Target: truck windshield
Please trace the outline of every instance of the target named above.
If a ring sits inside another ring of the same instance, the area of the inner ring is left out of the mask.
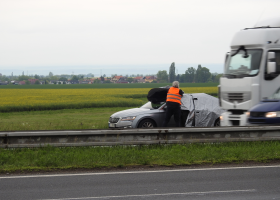
[[[257,75],[259,71],[260,63],[262,54],[262,50],[260,49],[248,49],[247,52],[248,56],[244,56],[244,51],[239,51],[236,55],[232,56],[229,56],[229,58],[226,64],[225,72],[224,76],[229,77],[236,78],[240,77],[253,76]],[[233,55],[234,51],[230,53]]]

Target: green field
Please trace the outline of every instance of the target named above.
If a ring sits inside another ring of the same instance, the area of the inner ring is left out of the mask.
[[[111,115],[118,111],[134,107],[139,107],[147,102],[147,94],[150,88],[161,86],[163,84],[100,84],[84,85],[80,84],[74,85],[13,85],[1,86],[1,88],[15,88],[13,89],[2,89],[0,96],[0,131],[40,130],[88,129],[104,129],[108,127],[108,120]],[[181,88],[187,93],[204,92],[216,96],[217,88],[207,84],[181,84]],[[104,88],[93,88],[97,86],[104,86]],[[132,88],[133,86],[142,88]],[[129,86],[131,88],[124,88]],[[144,86],[149,88],[143,88]],[[43,90],[38,88],[44,88]],[[183,86],[188,85],[188,87]]]
[[[69,109],[73,109],[107,107],[138,107],[144,104],[147,100],[146,98],[148,93],[151,88],[81,88],[47,89],[49,88],[41,89],[27,89],[29,88],[21,89],[0,89],[0,112],[11,112],[15,111],[19,112],[24,111],[37,111],[48,110]],[[187,93],[205,93],[216,96],[218,91],[218,87],[181,87],[182,90]],[[145,101],[141,100],[145,98]]]
[[[45,111],[32,111],[16,112],[12,112],[0,113],[0,131],[11,131],[34,130],[63,130],[86,129],[107,129],[109,117],[114,113],[118,111],[131,108],[132,107],[118,107],[108,108],[94,108],[72,109],[53,110]]]

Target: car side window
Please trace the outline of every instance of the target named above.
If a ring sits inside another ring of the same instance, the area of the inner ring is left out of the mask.
[[[152,107],[155,109],[157,109],[161,107],[165,102],[161,102],[159,103],[152,103]]]

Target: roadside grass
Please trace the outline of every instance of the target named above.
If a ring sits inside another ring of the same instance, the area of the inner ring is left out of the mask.
[[[203,144],[199,143],[179,145],[153,145],[131,146],[92,147],[67,147],[59,148],[50,146],[39,148],[7,149],[0,149],[0,172],[27,171],[66,169],[74,169],[81,168],[85,169],[106,168],[126,167],[137,166],[182,166],[198,164],[241,163],[246,161],[265,162],[269,162],[273,160],[280,160],[280,141],[266,141],[262,142],[240,142]]]
[[[114,113],[118,111],[131,108],[132,107],[115,107],[109,108],[105,107],[103,108],[94,108],[72,109],[53,110],[45,111],[32,111],[16,112],[0,113],[0,131],[14,131],[37,130],[60,130],[83,129],[107,129],[109,117]]]

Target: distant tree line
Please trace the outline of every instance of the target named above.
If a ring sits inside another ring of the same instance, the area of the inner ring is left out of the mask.
[[[186,70],[184,74],[175,74],[175,63],[173,62],[170,67],[169,69],[169,73],[168,75],[166,70],[158,71],[157,75],[157,79],[159,83],[164,83],[169,82],[171,83],[176,80],[182,83],[200,83],[215,82],[219,82],[219,78],[223,75],[221,74],[216,74],[218,73],[211,74],[210,70],[208,68],[200,66],[199,64],[196,70],[194,67],[190,67]]]

